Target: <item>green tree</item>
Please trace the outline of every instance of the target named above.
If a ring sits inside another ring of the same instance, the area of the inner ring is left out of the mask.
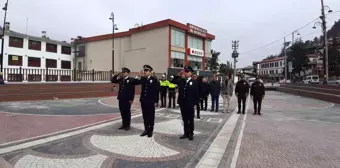
[[[218,61],[218,56],[222,53],[220,52],[216,52],[218,51],[211,50],[212,57],[210,61],[211,70],[213,73],[217,73],[219,64]]]
[[[338,49],[339,45],[336,36],[333,36],[332,40],[332,44],[330,45],[329,52],[328,62],[329,66],[329,70],[330,76],[340,76],[340,67],[339,69],[340,61],[340,51]]]
[[[308,49],[305,43],[301,42],[296,42],[298,43],[294,43],[290,48],[288,55],[287,61],[287,65],[285,66],[288,66],[288,62],[292,61],[293,72],[294,74],[298,72],[299,76],[301,71],[305,72],[306,68],[308,68],[308,64],[309,60],[307,56],[308,52]]]
[[[231,62],[227,61],[226,64],[224,63],[219,64],[219,68],[218,72],[222,75],[224,75],[224,76],[233,74],[233,68]]]

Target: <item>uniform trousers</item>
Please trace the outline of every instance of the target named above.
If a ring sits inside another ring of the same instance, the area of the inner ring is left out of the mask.
[[[144,120],[144,125],[145,131],[152,133],[154,128],[155,112],[155,105],[154,103],[146,102],[142,101],[141,104],[143,120]]]
[[[129,101],[127,100],[119,100],[119,107],[122,119],[122,123],[123,127],[129,127],[131,122],[131,105]]]
[[[242,101],[242,113],[245,113],[246,103],[247,96],[245,95],[238,95],[238,113],[240,113],[241,111],[241,103]]]
[[[260,114],[261,112],[262,98],[263,97],[253,97],[254,109],[254,113],[257,114],[255,113]]]
[[[194,116],[195,110],[194,112],[194,107],[189,105],[183,104],[181,104],[180,107],[182,117],[184,128],[184,134],[187,136],[193,135],[194,129]]]
[[[161,99],[160,97],[161,101],[161,107],[166,107],[166,102],[167,88],[163,86],[162,85],[160,91],[160,95]]]
[[[169,102],[168,106],[170,109],[172,104],[174,109],[176,106],[175,107],[176,102],[175,104],[176,94],[176,92],[174,91],[170,91],[169,89]]]

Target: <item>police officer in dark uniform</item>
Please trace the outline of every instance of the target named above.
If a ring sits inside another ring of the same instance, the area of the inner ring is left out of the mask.
[[[180,108],[184,125],[184,135],[183,135],[179,138],[182,139],[188,138],[189,140],[193,140],[194,126],[194,107],[199,101],[199,93],[198,84],[196,80],[191,79],[192,73],[193,73],[193,69],[191,67],[187,66],[184,69],[184,73],[185,75],[183,92],[179,94],[180,102]]]
[[[192,77],[192,79],[196,81],[198,85],[199,98],[201,98],[200,91],[200,86],[201,80],[200,82],[201,78],[199,78],[196,72],[193,72]],[[198,119],[202,118],[200,116],[200,101],[194,106],[196,106],[197,114],[197,119]]]
[[[247,96],[248,98],[249,90],[250,87],[248,83],[244,78],[244,76],[242,73],[241,78],[242,79],[238,81],[236,85],[235,92],[236,95],[238,99],[238,113],[236,114],[240,114],[241,112],[241,100],[242,102],[243,107],[242,110],[242,114],[245,114],[246,102]]]
[[[260,77],[256,76],[256,80],[251,86],[251,93],[250,93],[252,100],[253,98],[254,108],[254,115],[259,114],[257,115],[261,115],[261,107],[262,101],[265,95],[265,88],[263,84],[264,83],[261,83],[259,78]]]
[[[185,84],[186,82],[184,74],[184,70],[183,70],[181,71],[175,76],[174,77],[171,81],[171,83],[172,83],[176,84],[178,89],[178,93],[177,104],[179,104],[179,108],[180,106],[181,97],[178,95],[183,95],[184,89]]]
[[[118,83],[119,85],[118,97],[117,98],[119,101],[119,108],[121,113],[122,121],[122,126],[118,129],[123,130],[121,129],[130,130],[131,114],[131,106],[133,102],[134,98],[135,91],[134,78],[129,77],[130,70],[127,68],[123,67],[121,73],[114,75],[111,81],[113,83]]]
[[[144,126],[145,130],[144,131],[140,136],[144,136],[148,135],[148,137],[152,137],[153,133],[155,116],[155,108],[158,104],[157,105],[159,98],[159,89],[160,85],[158,80],[153,76],[152,75],[153,68],[152,67],[148,65],[144,65],[143,68],[143,72],[141,72],[141,76],[139,79],[137,76],[135,84],[137,85],[141,85],[142,89],[141,90],[140,100],[141,104],[143,118],[144,122]]]

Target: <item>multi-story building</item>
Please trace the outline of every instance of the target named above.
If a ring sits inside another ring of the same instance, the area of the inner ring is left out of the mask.
[[[5,26],[4,44],[3,65],[4,70],[10,70],[22,68],[23,69],[73,69],[73,60],[72,47],[70,43],[53,40],[49,39],[44,31],[42,37],[38,37],[20,33],[10,30],[10,26],[8,21]],[[1,39],[0,44],[1,46]]]
[[[261,61],[259,62],[254,62],[253,65],[255,66],[255,70],[260,76],[264,76],[272,78],[279,78],[283,76],[283,72],[285,64],[284,61],[285,57],[274,57],[276,58]]]
[[[200,72],[200,75],[206,73],[210,72],[209,61],[212,57],[211,52],[211,42],[215,39],[214,35],[208,33],[208,31],[202,28],[189,24],[183,24],[173,20],[169,19],[141,26],[137,25],[127,31],[113,34],[109,34],[79,39],[75,41],[77,53],[76,56],[76,69],[85,70],[92,70],[92,69],[105,71],[112,70],[112,65],[114,61],[114,71],[119,71],[123,67],[127,67],[134,72],[139,72],[144,64],[148,64],[152,66],[157,73],[162,73],[175,74],[186,65],[189,65]],[[114,36],[114,59],[112,62],[112,40]]]

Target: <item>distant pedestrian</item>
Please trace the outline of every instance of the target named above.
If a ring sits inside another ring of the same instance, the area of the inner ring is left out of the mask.
[[[195,71],[192,75],[192,79],[196,81],[197,81],[198,89],[199,97],[201,97],[200,93],[200,89],[199,91],[200,87],[200,84],[201,82],[199,78],[198,77],[197,73]],[[202,118],[200,116],[200,101],[198,101],[196,105],[195,104],[197,113],[196,115],[197,120],[198,119]]]
[[[4,81],[2,72],[0,72],[0,84],[5,84]]]
[[[159,91],[160,85],[157,79],[153,76],[152,75],[153,68],[152,67],[148,65],[144,65],[143,67],[143,71],[137,76],[135,84],[137,85],[141,85],[142,86],[140,98],[141,106],[142,110],[142,114],[144,122],[144,132],[139,136],[144,136],[148,135],[148,137],[152,137],[153,135],[154,126],[155,114],[155,108],[158,104],[159,96]]]
[[[176,103],[176,84],[171,81],[174,79],[174,76],[172,76],[171,75],[170,80],[168,84],[168,89],[169,101],[168,108],[171,108],[171,105],[174,109],[176,106],[175,107]]]
[[[211,103],[212,103],[211,108],[211,112],[216,111],[214,112],[218,112],[219,108],[219,98],[221,89],[221,85],[220,81],[217,80],[217,76],[214,74],[212,78],[212,82],[211,80],[209,85],[210,87]]]
[[[168,87],[169,82],[165,77],[165,75],[162,75],[160,81],[159,80],[160,86],[160,95],[161,103],[160,107],[163,108],[167,107],[166,106],[166,99]]]
[[[240,80],[237,82],[235,90],[235,93],[238,99],[238,114],[240,114],[241,112],[241,103],[242,101],[242,114],[245,114],[246,102],[247,96],[248,98],[249,90],[250,87],[248,83],[244,78],[244,75],[242,75]]]
[[[221,92],[223,100],[223,109],[222,113],[226,111],[226,112],[230,112],[230,98],[232,97],[233,93],[233,83],[230,78],[230,76],[226,76],[226,79],[222,83],[222,87]]]
[[[200,96],[201,106],[201,110],[202,110],[206,111],[207,109],[207,101],[209,94],[209,86],[207,82],[207,79],[206,78],[202,78],[202,83],[201,83],[199,91],[200,91]]]
[[[250,95],[253,100],[254,106],[254,115],[259,114],[257,115],[261,115],[261,109],[262,101],[265,95],[265,88],[263,84],[264,83],[261,83],[259,78],[260,77],[256,76],[256,81],[252,84],[251,89]]]
[[[131,106],[133,102],[134,98],[135,92],[134,78],[129,77],[130,70],[128,68],[124,67],[123,67],[121,72],[113,76],[112,81],[110,82],[119,84],[119,89],[117,98],[119,102],[119,107],[122,119],[122,126],[118,129],[123,130],[121,129],[130,130],[131,116]]]

